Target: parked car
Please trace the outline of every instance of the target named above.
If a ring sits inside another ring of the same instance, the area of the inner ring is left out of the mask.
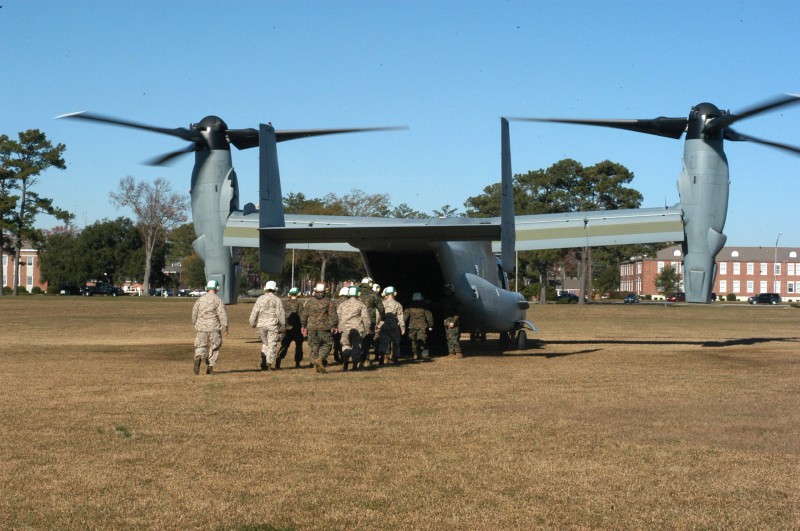
[[[557,298],[557,302],[562,303],[578,303],[579,297],[572,293],[566,291],[562,291]]]
[[[125,291],[120,288],[107,283],[100,282],[93,286],[85,286],[82,289],[81,294],[85,296],[101,295],[108,296],[122,296],[126,294]]]
[[[781,296],[775,293],[761,293],[748,299],[749,304],[771,304],[775,305],[781,302]]]
[[[192,297],[199,297],[205,294],[205,291],[200,289],[197,289],[193,290],[188,294]]]
[[[667,298],[667,301],[672,302],[681,302],[685,301],[685,292],[681,292],[671,295]]]
[[[629,293],[624,299],[623,302],[627,304],[628,303],[638,303],[640,302],[640,298],[637,294],[633,293]]]

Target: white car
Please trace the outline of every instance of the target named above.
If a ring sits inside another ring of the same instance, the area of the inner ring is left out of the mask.
[[[193,297],[197,297],[201,296],[205,294],[205,291],[199,289],[195,289],[188,294]]]

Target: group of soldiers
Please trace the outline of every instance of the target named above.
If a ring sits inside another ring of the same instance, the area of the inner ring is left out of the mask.
[[[411,302],[406,309],[396,299],[397,292],[391,285],[383,289],[369,277],[364,277],[359,286],[355,283],[340,290],[338,300],[327,295],[325,283],[316,284],[311,299],[300,301],[298,287],[291,288],[288,299],[281,300],[276,294],[276,281],[267,281],[264,294],[257,299],[249,317],[249,324],[257,330],[262,343],[260,350],[260,370],[277,370],[295,342],[295,367],[300,367],[303,359],[303,341],[307,341],[310,349],[311,365],[318,372],[327,373],[328,357],[332,352],[335,362],[342,362],[342,369],[358,371],[375,364],[382,365],[387,361],[398,363],[401,336],[408,334],[413,359],[428,360],[426,344],[434,325],[433,315],[420,292],[413,293]],[[207,374],[213,374],[224,334],[228,334],[228,322],[224,304],[216,294],[220,287],[216,280],[210,280],[206,288],[207,293],[199,298],[193,308],[192,318],[196,328],[194,373],[199,375],[201,364],[205,361]],[[449,283],[444,290],[443,309],[449,356],[462,357],[459,341],[459,303]]]

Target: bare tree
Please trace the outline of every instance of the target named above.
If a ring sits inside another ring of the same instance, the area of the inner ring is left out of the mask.
[[[164,178],[156,178],[153,183],[141,182],[136,182],[131,175],[121,179],[118,193],[110,192],[110,198],[117,207],[128,207],[132,209],[136,217],[137,227],[141,234],[145,249],[145,264],[143,284],[143,292],[146,296],[149,292],[149,284],[152,256],[156,244],[172,230],[182,223],[187,221],[186,211],[188,207],[187,196],[172,192],[169,184]]]

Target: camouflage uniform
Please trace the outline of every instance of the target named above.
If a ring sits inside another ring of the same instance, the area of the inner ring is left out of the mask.
[[[333,346],[333,357],[336,362],[340,362],[342,350],[341,339],[342,334],[340,328],[339,330],[338,325],[336,331],[332,334]],[[338,309],[341,304],[347,299],[343,297],[339,297],[333,301],[335,310],[337,313],[337,322],[338,320]]]
[[[453,293],[445,295],[443,302],[444,322],[446,334],[448,350],[449,355],[460,357],[462,356],[459,340],[460,336],[459,318],[460,308],[460,303],[457,297]]]
[[[295,366],[299,367],[303,357],[303,349],[302,345],[303,339],[300,314],[302,309],[303,304],[295,295],[287,299],[282,299],[282,303],[286,317],[286,322],[285,333],[281,341],[276,360],[276,366],[280,367],[281,362],[285,357],[293,341],[295,344]]]
[[[332,330],[338,326],[338,317],[334,301],[325,297],[324,293],[318,293],[306,303],[301,312],[301,326],[307,335],[311,353],[312,362],[316,364],[319,358],[320,363],[325,363],[333,345],[333,339]]]
[[[377,350],[379,363],[383,362],[385,355],[390,354],[392,361],[397,362],[399,354],[399,344],[401,336],[405,331],[405,320],[402,305],[390,296],[383,301],[384,311],[385,309],[384,317],[379,329]]]
[[[350,357],[353,361],[353,370],[357,369],[359,365],[361,353],[362,338],[370,328],[371,324],[366,306],[356,297],[350,297],[339,305],[337,310],[338,320],[338,328],[342,333],[341,340],[342,348],[343,370],[347,370]]]
[[[222,299],[214,293],[208,292],[199,298],[193,306],[192,317],[196,332],[194,344],[195,350],[195,373],[199,372],[199,360],[204,359],[209,368],[209,373],[213,372],[222,343],[222,332],[228,333],[228,322],[227,313]]]
[[[273,292],[267,292],[257,299],[251,312],[249,320],[251,327],[257,327],[262,343],[261,351],[262,369],[275,368],[276,354],[276,348],[286,324],[285,313],[280,299]]]
[[[427,331],[433,327],[433,317],[431,311],[427,309],[422,301],[412,301],[411,305],[404,312],[406,318],[408,334],[412,347],[412,353],[416,359],[422,359],[423,352],[427,341]]]
[[[369,357],[369,351],[374,343],[376,327],[376,321],[384,319],[385,311],[381,297],[371,289],[371,287],[362,285],[360,300],[366,306],[370,322],[369,328],[362,340],[362,351],[364,358]]]

